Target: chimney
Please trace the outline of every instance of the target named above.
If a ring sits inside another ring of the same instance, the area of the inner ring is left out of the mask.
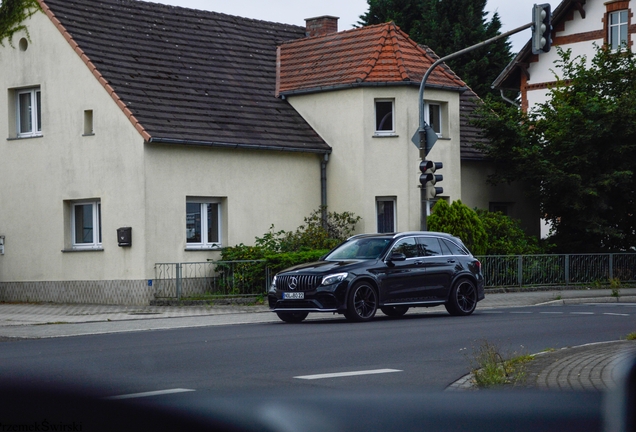
[[[313,18],[306,19],[306,36],[308,37],[323,36],[329,34],[338,32],[338,21],[339,17],[325,15]]]

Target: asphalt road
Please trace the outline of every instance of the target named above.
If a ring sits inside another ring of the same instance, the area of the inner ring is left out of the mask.
[[[218,394],[277,389],[309,390],[316,389],[337,389],[363,391],[401,389],[440,391],[469,371],[474,350],[485,340],[498,345],[502,353],[535,353],[547,349],[618,339],[633,331],[636,320],[636,305],[610,303],[479,310],[469,317],[452,317],[444,312],[409,315],[400,319],[380,318],[368,323],[350,323],[338,317],[332,319],[308,321],[298,325],[291,325],[280,322],[192,328],[4,342],[0,346],[0,378],[16,378],[25,382],[72,383],[103,396],[118,396],[157,391],[176,392],[186,390]]]

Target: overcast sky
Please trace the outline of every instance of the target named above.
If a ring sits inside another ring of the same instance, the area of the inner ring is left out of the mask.
[[[219,12],[251,18],[305,26],[304,19],[324,15],[330,15],[339,17],[339,30],[348,30],[358,21],[358,17],[368,11],[368,4],[366,0],[250,0],[152,0],[160,3]],[[491,12],[498,11],[503,24],[503,32],[516,28],[530,22],[532,6],[537,0],[488,0],[486,11]],[[512,37],[513,50],[516,54],[530,38],[530,30],[528,29]],[[552,9],[556,7],[559,2],[551,1]]]

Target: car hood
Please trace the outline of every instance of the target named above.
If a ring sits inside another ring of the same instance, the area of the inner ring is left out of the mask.
[[[301,264],[281,271],[279,274],[291,274],[295,273],[310,274],[325,274],[349,271],[364,266],[364,267],[368,266],[372,261],[374,263],[378,260],[344,260],[340,261],[319,261]]]

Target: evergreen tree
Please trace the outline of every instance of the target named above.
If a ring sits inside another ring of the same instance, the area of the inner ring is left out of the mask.
[[[501,34],[501,19],[496,11],[488,22],[485,8],[487,0],[368,0],[369,11],[360,17],[359,25],[372,25],[393,21],[416,42],[428,46],[439,56],[443,57]],[[448,66],[482,98],[493,92],[491,84],[512,59],[510,43],[506,38],[447,62]]]
[[[454,201],[451,206],[444,200],[440,200],[435,204],[432,215],[427,218],[428,229],[432,231],[445,232],[460,238],[468,248],[474,255],[482,255],[486,253],[487,249],[487,235],[482,222],[476,212],[465,205],[460,200]]]

